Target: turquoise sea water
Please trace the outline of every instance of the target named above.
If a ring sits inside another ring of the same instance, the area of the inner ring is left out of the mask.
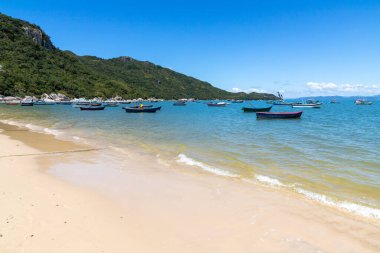
[[[301,108],[304,112],[301,119],[289,120],[256,120],[255,113],[242,113],[241,106],[252,106],[251,101],[240,104],[231,104],[225,107],[209,107],[202,102],[192,102],[184,106],[173,106],[171,102],[161,102],[153,104],[162,106],[162,110],[152,114],[127,114],[121,107],[107,108],[103,111],[84,111],[64,105],[24,107],[0,104],[0,120],[5,123],[17,124],[33,130],[56,135],[62,138],[72,139],[106,147],[112,146],[115,150],[134,149],[149,152],[171,162],[193,165],[194,170],[206,170],[221,176],[238,177],[248,181],[255,181],[295,191],[317,201],[363,215],[380,219],[380,101],[370,106],[356,106],[350,99],[337,104],[330,104],[327,100],[320,109]],[[300,110],[285,106],[274,106],[272,111],[293,111]],[[263,102],[252,102],[256,106],[268,106]]]

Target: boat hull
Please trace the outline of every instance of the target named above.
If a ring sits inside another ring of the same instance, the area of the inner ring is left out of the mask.
[[[292,108],[320,108],[320,104],[294,104],[293,106],[292,104]]]
[[[104,110],[105,108],[105,106],[83,106],[79,108],[81,109],[79,110],[93,111]]]
[[[161,107],[153,107],[145,108],[147,107],[139,108],[141,107],[136,108],[132,107],[126,107],[128,108],[124,108],[127,113],[155,113],[156,111],[161,109]]]
[[[222,104],[214,103],[207,103],[208,106],[213,107],[224,107],[228,104],[226,103],[220,103]]]
[[[21,102],[21,106],[32,106],[35,104],[32,102]]]
[[[256,108],[244,107],[241,109],[245,112],[269,112],[271,110],[272,106],[268,107],[262,108]]]
[[[300,118],[303,112],[304,111],[300,111],[296,112],[258,112],[256,113],[257,119],[291,119]]]

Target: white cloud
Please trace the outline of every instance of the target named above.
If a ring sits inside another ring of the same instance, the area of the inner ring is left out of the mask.
[[[365,85],[363,84],[336,84],[331,82],[327,83],[323,82],[320,83],[316,82],[308,82],[306,85],[311,92],[315,95],[341,95],[345,96],[356,95],[376,95],[380,94],[380,84]]]
[[[232,88],[231,91],[232,92],[236,93],[241,92],[249,93],[253,92],[260,93],[267,93],[269,92],[263,89],[255,88],[253,88],[243,89],[235,87],[236,88]]]

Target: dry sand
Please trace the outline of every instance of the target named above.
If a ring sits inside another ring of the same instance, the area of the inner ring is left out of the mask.
[[[75,183],[86,182],[91,176],[85,168],[72,182],[50,174],[49,169],[58,165],[70,171],[84,168],[107,167],[107,163],[102,162],[101,151],[89,151],[87,147],[55,139],[51,136],[26,131],[0,124],[0,128],[11,130],[0,133],[0,252],[163,252],[167,253],[174,252],[296,252],[380,252],[380,225],[378,221],[366,219],[341,212],[304,199],[293,193],[199,172],[185,166],[178,167],[166,166],[152,159],[132,154],[125,156],[123,171],[109,171],[114,177],[104,176],[82,184]]]

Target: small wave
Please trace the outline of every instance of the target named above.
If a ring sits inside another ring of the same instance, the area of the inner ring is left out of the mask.
[[[43,131],[43,127],[38,126],[31,124],[25,124],[24,127],[28,128],[30,130],[38,132],[42,132]]]
[[[18,122],[10,120],[0,120],[1,123],[15,126],[20,127],[25,127],[25,124]]]
[[[301,194],[312,200],[319,202],[323,204],[341,209],[342,209],[355,214],[370,218],[380,219],[380,210],[378,209],[373,208],[353,203],[345,201],[337,202],[328,197],[324,195],[315,193],[299,188],[295,188],[296,191]]]
[[[266,184],[268,184],[272,186],[280,186],[284,187],[285,185],[278,180],[276,179],[271,178],[266,176],[260,175],[256,175],[255,177],[257,180]]]
[[[60,135],[63,133],[59,131],[54,129],[48,128],[44,128],[44,132],[48,134],[50,134],[56,136]]]
[[[220,176],[231,177],[240,177],[239,175],[228,172],[220,169],[203,164],[203,163],[192,159],[183,154],[179,154],[178,157],[177,162],[186,164],[192,166],[200,167],[202,169],[206,171]]]
[[[255,178],[260,182],[267,184],[271,186],[288,188],[293,190],[311,200],[316,201],[322,204],[350,212],[351,213],[369,218],[380,219],[380,210],[378,209],[346,201],[335,201],[327,196],[325,195],[312,192],[303,189],[295,186],[298,184],[287,185],[283,183],[276,179],[271,178],[267,176],[260,175],[256,175]]]
[[[0,122],[6,124],[15,126],[23,128],[26,128],[31,131],[55,136],[55,137],[59,137],[64,136],[64,133],[55,129],[32,124],[30,123],[24,123],[20,121],[8,120],[0,120]],[[76,140],[80,140],[78,139],[80,138],[75,136],[74,139]]]

